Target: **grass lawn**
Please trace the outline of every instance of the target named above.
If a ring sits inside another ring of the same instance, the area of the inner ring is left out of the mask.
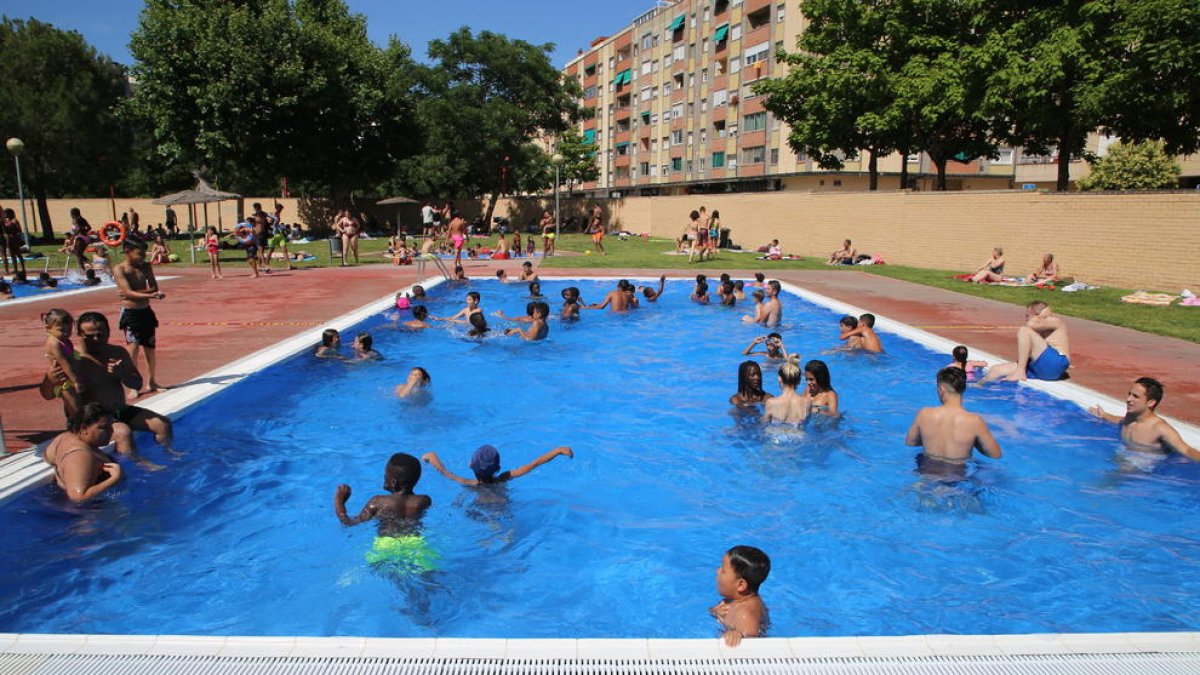
[[[775,261],[766,266],[752,254],[722,252],[716,260],[688,265],[686,257],[663,254],[674,249],[673,241],[660,239],[623,241],[607,236],[603,242],[609,254],[553,258],[543,262],[544,266],[560,268],[681,268],[720,271],[738,269],[761,271],[780,269],[865,272],[1022,306],[1036,299],[1046,300],[1061,314],[1200,343],[1200,308],[1176,306],[1160,307],[1122,303],[1119,297],[1132,293],[1131,289],[1102,288],[1098,290],[1073,293],[1046,292],[1037,289],[969,284],[950,278],[955,274],[966,271],[935,270],[894,265],[831,267],[814,258],[797,261]],[[583,252],[592,248],[591,238],[584,235],[562,235],[559,250]]]
[[[544,260],[542,266],[558,268],[599,269],[610,268],[693,269],[708,271],[745,270],[763,271],[777,269],[865,272],[1022,306],[1035,299],[1049,300],[1058,313],[1200,343],[1200,309],[1178,306],[1158,307],[1120,303],[1119,298],[1133,290],[1111,288],[1068,294],[1032,289],[968,284],[951,278],[957,271],[934,270],[894,265],[842,267],[829,267],[817,258],[789,261],[776,261],[765,267],[755,254],[721,252],[717,259],[689,265],[685,256],[663,255],[675,248],[671,240],[631,238],[625,241],[609,236],[603,241],[608,254],[604,256],[594,254],[556,257]],[[292,252],[301,250],[316,256],[317,260],[294,264],[303,267],[330,266],[329,242],[321,240],[312,243],[288,246]],[[360,241],[361,262],[366,265],[392,262],[380,254],[387,249],[387,238]],[[559,250],[583,253],[593,248],[589,235],[563,234],[559,241]],[[33,249],[51,257],[51,270],[62,271],[65,258],[56,245],[39,245]],[[245,256],[241,249],[226,249],[221,252],[222,266],[245,267]],[[187,240],[169,241],[170,249],[188,266],[190,259]],[[197,266],[208,267],[207,253],[196,251]],[[30,272],[41,271],[44,262],[29,261]],[[493,247],[495,240],[472,238],[471,242]],[[540,251],[540,236],[536,241]]]

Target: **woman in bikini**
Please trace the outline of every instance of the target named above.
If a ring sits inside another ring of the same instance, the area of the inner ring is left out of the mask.
[[[43,456],[45,461],[55,469],[55,482],[73,503],[81,503],[97,497],[115,485],[122,477],[121,466],[99,450],[110,442],[112,433],[112,418],[104,406],[97,403],[87,403],[73,418],[68,429],[50,442]]]
[[[1005,266],[1005,260],[1002,247],[994,247],[992,257],[971,277],[970,281],[974,283],[996,283],[1004,280],[1003,273]]]
[[[1043,257],[1041,267],[1027,278],[1028,283],[1033,285],[1040,286],[1054,283],[1060,280],[1060,271],[1052,253],[1046,253]]]

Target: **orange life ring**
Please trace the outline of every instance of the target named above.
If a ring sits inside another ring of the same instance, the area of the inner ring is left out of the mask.
[[[99,238],[106,246],[113,247],[121,245],[126,240],[126,228],[120,221],[109,221],[100,227],[99,232]],[[114,228],[116,231],[116,235],[111,234]]]

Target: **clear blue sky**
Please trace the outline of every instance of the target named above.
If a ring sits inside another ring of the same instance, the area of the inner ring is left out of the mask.
[[[556,66],[561,66],[599,35],[610,35],[653,6],[656,0],[606,0],[601,3],[566,0],[347,0],[352,11],[366,15],[370,37],[378,44],[383,44],[392,33],[411,46],[416,57],[424,60],[428,40],[445,36],[464,25],[477,32],[485,29],[537,44],[553,41],[558,47],[552,58]],[[120,63],[131,64],[132,60],[128,50],[129,35],[135,30],[143,2],[137,0],[1,0],[0,13],[13,18],[35,18],[61,28],[80,32],[98,50]]]

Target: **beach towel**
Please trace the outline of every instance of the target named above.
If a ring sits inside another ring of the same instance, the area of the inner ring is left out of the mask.
[[[1176,300],[1179,296],[1163,293],[1152,293],[1140,290],[1132,294],[1121,297],[1122,302],[1134,304],[1140,304],[1156,306],[1167,306]]]

